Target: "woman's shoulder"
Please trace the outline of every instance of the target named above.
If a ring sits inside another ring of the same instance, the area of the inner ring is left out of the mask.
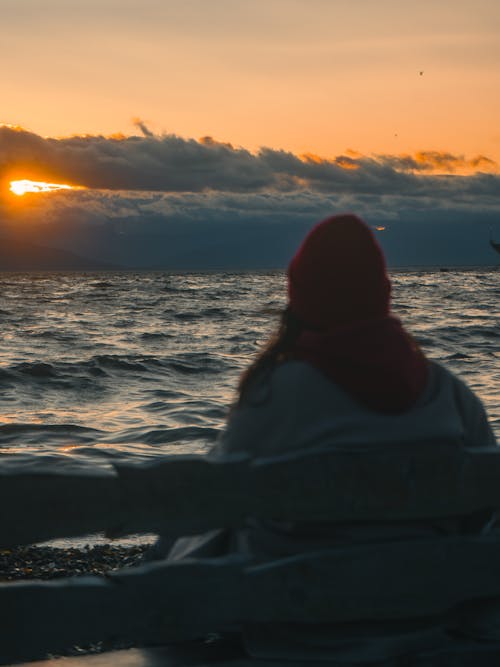
[[[464,399],[479,400],[476,395],[466,382],[451,370],[436,360],[429,360],[429,370],[430,368],[428,389],[435,391],[451,391],[457,397],[463,397]]]
[[[289,382],[298,380],[302,383],[306,383],[312,385],[319,385],[332,386],[333,382],[322,372],[309,363],[304,361],[294,360],[290,360],[277,365],[274,369],[272,375],[273,383],[287,385]]]
[[[241,407],[254,407],[282,400],[288,400],[292,394],[295,394],[305,386],[311,387],[314,383],[321,382],[321,373],[305,362],[297,361],[287,361],[277,365],[270,369],[263,369],[253,378],[246,391],[243,399],[240,404]]]
[[[434,397],[440,397],[435,403],[446,402],[452,404],[463,425],[464,433],[464,441],[467,446],[497,446],[497,442],[487,415],[485,408],[481,399],[466,382],[452,371],[436,361],[430,361],[430,381],[426,396],[432,401]]]
[[[281,397],[285,400],[293,394],[295,397],[302,396],[304,400],[310,397],[321,395],[326,396],[344,392],[322,372],[310,364],[303,361],[289,360],[278,365],[273,369],[267,381],[267,386],[274,397]],[[265,378],[263,381],[265,386]]]
[[[278,382],[288,380],[295,377],[306,378],[313,381],[319,377],[323,377],[323,374],[307,362],[298,360],[289,360],[275,366],[273,370],[273,379]]]

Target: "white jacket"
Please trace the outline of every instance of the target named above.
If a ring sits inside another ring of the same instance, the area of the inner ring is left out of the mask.
[[[308,447],[323,445],[388,445],[435,441],[455,441],[467,447],[496,446],[496,440],[488,421],[484,407],[478,397],[457,377],[436,362],[431,362],[427,387],[412,408],[400,414],[384,414],[365,407],[318,370],[305,362],[293,361],[279,365],[268,378],[264,378],[251,389],[242,406],[235,408],[230,416],[226,430],[211,451],[211,455],[221,456],[243,452],[255,457],[268,457]]]
[[[287,362],[277,367],[270,376],[255,384],[242,405],[232,411],[225,430],[208,455],[222,459],[242,452],[256,458],[270,457],[305,448],[321,446],[363,448],[372,445],[378,448],[411,445],[433,442],[450,442],[467,447],[496,447],[497,443],[480,400],[460,379],[437,363],[431,361],[427,387],[411,409],[403,413],[394,415],[379,413],[362,405],[315,368],[305,362]],[[343,525],[319,534],[298,534],[293,524],[260,522],[221,540],[219,535],[212,542],[208,536],[180,539],[170,556],[177,558],[196,554],[211,555],[212,549],[229,548],[263,559],[277,557],[338,544],[406,537],[422,537],[461,530],[457,522],[445,521],[435,523],[395,522],[385,525]],[[169,544],[166,539],[160,553],[166,553]]]
[[[496,442],[481,401],[461,380],[438,364],[431,362],[427,387],[411,409],[399,415],[386,415],[366,408],[312,366],[302,362],[287,362],[277,367],[270,376],[255,384],[242,405],[232,411],[226,429],[209,455],[223,458],[244,452],[253,457],[267,457],[309,447],[324,445],[358,447],[394,445],[449,441],[468,447],[496,447]],[[193,557],[213,557],[231,553],[247,555],[258,560],[265,560],[339,545],[406,538],[414,539],[459,532],[462,527],[458,519],[434,521],[328,525],[307,527],[285,522],[251,522],[246,528],[234,532],[222,530],[178,540],[168,556],[172,560]],[[343,660],[381,660],[418,649],[433,648],[448,640],[446,634],[431,618],[426,626],[403,629],[392,622],[359,628],[355,635],[344,638],[333,632],[331,627],[259,626],[245,631],[245,645],[253,656],[298,659],[301,655]]]

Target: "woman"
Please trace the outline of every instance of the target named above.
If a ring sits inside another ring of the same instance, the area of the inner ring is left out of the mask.
[[[355,215],[340,215],[328,218],[314,227],[300,246],[288,268],[288,302],[279,331],[242,377],[237,404],[230,416],[227,428],[212,452],[220,455],[246,451],[253,456],[270,456],[325,443],[330,445],[385,444],[437,440],[453,440],[469,447],[495,445],[495,439],[480,401],[464,383],[437,363],[428,360],[402,325],[390,312],[391,286],[382,252],[369,227]]]
[[[238,398],[223,434],[210,454],[221,458],[243,453],[256,457],[270,457],[301,449],[320,446],[360,449],[410,446],[422,443],[449,442],[470,447],[497,445],[481,402],[463,382],[437,363],[428,360],[397,318],[390,314],[390,284],[382,252],[367,224],[351,214],[327,218],[312,229],[294,256],[288,268],[288,302],[279,331],[244,374],[240,382]],[[339,524],[253,521],[240,531],[213,531],[202,536],[179,539],[169,554],[170,559],[238,553],[262,561],[339,545],[406,538],[411,539],[461,531],[463,527],[459,519],[435,521]],[[421,619],[418,624],[399,623],[354,625],[352,631],[345,627],[280,625],[245,628],[245,646],[253,656],[297,659],[301,655],[345,660],[382,659],[413,650],[433,647],[446,640],[445,632],[431,620]],[[473,529],[481,529],[485,519],[480,517]]]
[[[241,378],[237,401],[230,414],[226,429],[210,453],[213,457],[226,457],[243,453],[255,457],[270,457],[301,449],[322,446],[346,448],[387,447],[447,442],[468,447],[497,446],[481,401],[461,380],[436,362],[428,360],[397,318],[390,313],[391,286],[382,252],[370,228],[355,215],[338,215],[326,219],[311,230],[291,261],[288,270],[288,302],[279,330]],[[462,528],[455,520],[432,523],[402,523],[330,526],[257,522],[236,533],[217,531],[200,537],[179,539],[168,557],[182,558],[188,555],[214,555],[227,551],[244,552],[257,559],[279,557],[336,544],[405,536],[420,537],[444,532],[457,532]],[[166,540],[160,550],[164,555],[167,550]]]

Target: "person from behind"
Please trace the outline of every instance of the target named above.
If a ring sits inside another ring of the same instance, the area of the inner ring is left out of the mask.
[[[288,266],[288,300],[279,329],[242,376],[235,405],[229,415],[227,426],[209,456],[224,459],[244,455],[251,458],[271,458],[313,448],[332,448],[363,452],[444,444],[454,447],[496,447],[496,441],[481,401],[456,375],[427,357],[391,310],[391,286],[383,254],[370,228],[355,215],[339,215],[328,218],[312,228]],[[491,519],[490,515],[477,517],[455,518],[432,520],[361,522],[302,522],[248,519],[246,527],[236,530],[221,529],[193,537],[179,538],[168,554],[169,561],[189,557],[244,556],[257,563],[300,554],[353,545],[428,538],[483,530]],[[447,640],[444,632],[434,618],[422,618],[417,622],[360,623],[352,626],[276,624],[247,627],[243,633],[245,648],[252,656],[295,659],[302,655],[350,661],[382,660],[420,649],[432,648]]]
[[[382,251],[369,227],[357,215],[346,214],[329,217],[311,229],[288,266],[288,301],[278,330],[241,377],[237,396],[225,429],[208,456],[222,458],[245,455],[251,458],[268,458],[319,447],[366,451],[366,447],[382,449],[437,444],[471,447],[496,447],[496,441],[480,399],[458,377],[438,363],[428,359],[397,317],[391,313],[391,285]],[[338,525],[255,522],[236,532],[223,530],[177,540],[170,552],[171,543],[162,537],[150,557],[214,556],[232,552],[243,553],[260,561],[320,548],[375,539],[413,538],[461,532],[461,522],[445,520],[437,523],[393,522],[386,525]],[[480,517],[471,529],[480,529],[484,520]]]
[[[288,266],[288,304],[283,313],[279,329],[241,378],[236,405],[230,414],[226,429],[211,454],[226,455],[244,451],[253,457],[266,457],[323,444],[337,446],[380,444],[386,445],[436,441],[452,441],[468,447],[495,446],[496,441],[480,399],[456,376],[437,362],[428,359],[397,317],[391,313],[391,285],[382,251],[368,225],[353,214],[332,216],[313,227]]]

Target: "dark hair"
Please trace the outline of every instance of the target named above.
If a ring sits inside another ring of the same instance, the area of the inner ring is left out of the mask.
[[[280,323],[278,328],[248,368],[242,373],[238,387],[238,393],[236,405],[240,405],[251,386],[257,378],[264,378],[270,375],[275,366],[290,359],[293,347],[304,326],[300,319],[287,307],[282,313]]]

